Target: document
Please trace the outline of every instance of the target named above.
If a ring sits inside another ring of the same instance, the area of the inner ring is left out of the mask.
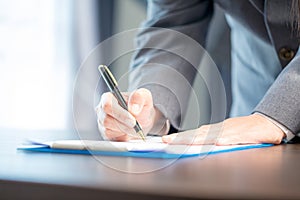
[[[134,157],[157,158],[175,158],[197,156],[209,154],[213,154],[255,148],[260,148],[272,146],[272,144],[261,144],[239,145],[222,146],[208,145],[177,145],[167,144],[162,142],[161,137],[147,137],[146,141],[140,140],[133,140],[126,142],[101,141],[91,140],[62,140],[42,142],[38,141],[32,141],[28,144],[21,146],[17,149],[22,150],[42,152],[64,153],[75,154],[90,154],[110,156],[123,156]]]

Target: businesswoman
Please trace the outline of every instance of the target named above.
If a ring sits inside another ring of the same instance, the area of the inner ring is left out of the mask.
[[[238,0],[201,0],[149,0],[148,5],[147,19],[143,25],[143,30],[137,35],[137,46],[139,50],[133,59],[130,81],[130,87],[138,89],[125,94],[129,108],[129,113],[119,106],[111,93],[104,93],[97,108],[99,130],[106,139],[124,141],[133,137],[130,133],[134,133],[135,118],[141,125],[145,134],[156,133],[163,135],[163,141],[168,143],[183,144],[210,144],[225,145],[255,143],[272,143],[276,144],[293,139],[300,130],[300,58],[298,54],[299,2],[295,0],[246,0],[242,1]],[[225,11],[226,19],[231,29],[232,93],[233,102],[229,118],[220,123],[205,125],[193,130],[180,132],[181,110],[186,108],[186,101],[191,89],[184,88],[180,81],[176,81],[176,76],[168,76],[174,72],[179,73],[192,85],[196,73],[192,67],[180,57],[164,51],[150,49],[145,47],[158,45],[176,49],[184,48],[189,53],[189,48],[184,41],[165,33],[170,29],[185,34],[204,47],[207,32],[214,9],[214,3],[218,4]],[[178,129],[179,133],[167,135],[171,127]],[[160,83],[162,79],[168,79],[163,86],[159,84],[144,84],[149,82]],[[167,29],[156,29],[152,27],[165,28]],[[167,86],[173,87],[172,92]]]

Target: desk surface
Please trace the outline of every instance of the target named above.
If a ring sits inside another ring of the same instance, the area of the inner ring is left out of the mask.
[[[86,196],[90,199],[170,199],[190,198],[209,199],[283,199],[300,198],[300,145],[282,145],[260,149],[256,149],[199,157],[174,160],[131,158],[57,154],[17,151],[16,147],[26,138],[39,138],[47,140],[60,139],[77,139],[76,133],[67,132],[47,131],[34,132],[2,130],[0,133],[1,137],[0,146],[0,193],[1,199],[10,199],[14,198],[31,199],[61,199],[69,198],[80,199]]]

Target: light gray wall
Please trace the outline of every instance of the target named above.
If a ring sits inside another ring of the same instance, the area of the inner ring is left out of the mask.
[[[140,3],[136,0],[115,0],[116,11],[115,12],[115,16],[114,33],[116,34],[133,29],[138,28],[142,22],[146,17],[146,8]],[[133,54],[132,52],[118,58],[112,65],[112,70],[114,74],[120,83],[120,89],[125,91],[128,87],[128,78],[127,74],[129,67],[130,61]],[[134,42],[132,37],[127,39],[132,40],[131,44],[135,43]],[[120,44],[121,47],[124,44]]]

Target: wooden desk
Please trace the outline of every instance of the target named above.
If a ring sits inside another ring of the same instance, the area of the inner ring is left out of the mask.
[[[63,139],[76,138],[76,133],[58,132],[30,132],[2,130],[0,144],[0,199],[12,199],[16,198],[29,199],[89,199],[168,199],[192,198],[207,199],[293,199],[300,199],[300,145],[283,145],[260,149],[256,149],[213,155],[206,157],[181,159],[176,161],[172,160],[131,158],[109,157],[97,157],[82,155],[72,155],[41,153],[30,153],[16,150],[17,146],[26,138]],[[141,172],[136,174],[132,172]]]

